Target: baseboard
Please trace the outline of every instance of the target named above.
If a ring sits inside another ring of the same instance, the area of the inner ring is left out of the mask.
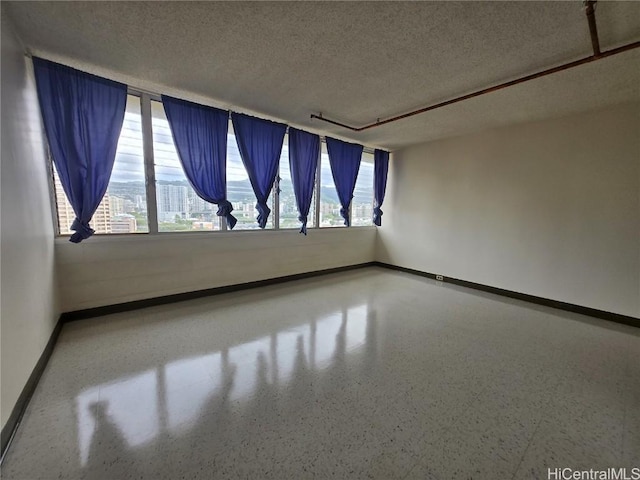
[[[26,383],[6,423],[1,431],[1,449],[0,464],[4,462],[5,455],[18,428],[31,398],[51,356],[61,330],[63,322],[59,317],[57,322],[43,351]]]
[[[191,300],[216,295],[278,284],[307,278],[353,270],[375,265],[375,261],[363,263],[290,275],[255,281],[212,288],[133,301],[63,313],[61,317],[63,323],[83,319],[130,311],[144,308]]]
[[[532,303],[588,316],[636,327],[640,329],[640,318],[619,314],[583,306],[522,293],[481,284],[464,280],[448,277],[443,277],[441,281],[470,288]],[[436,274],[380,262],[374,262],[375,265],[385,268],[404,272],[432,279],[436,279]]]

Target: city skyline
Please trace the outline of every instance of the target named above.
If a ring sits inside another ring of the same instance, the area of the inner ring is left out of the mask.
[[[190,186],[187,180],[157,181],[156,190],[156,200],[158,220],[160,231],[213,230],[220,230],[219,220],[216,213],[218,207],[201,199]],[[111,182],[90,223],[97,233],[144,233],[148,231],[147,207],[145,186],[143,182]],[[250,229],[257,229],[255,204],[256,200],[252,190],[241,182],[230,182],[241,184],[242,188],[236,189],[236,195],[230,198],[234,209],[234,216],[239,220],[235,230]],[[297,205],[291,184],[281,189],[279,206],[280,228],[295,228],[299,226]],[[336,196],[330,196],[331,188],[323,188],[321,195],[322,201],[320,207],[320,226],[342,226],[343,221],[339,214],[340,206]],[[56,173],[55,182],[58,221],[61,233],[68,234],[75,215]],[[358,203],[354,197],[352,208],[352,225],[370,225],[373,206],[370,201]],[[313,200],[309,214],[309,227],[315,226],[315,202]],[[266,228],[275,228],[275,217],[273,213]],[[275,208],[273,194],[269,198],[271,208]]]

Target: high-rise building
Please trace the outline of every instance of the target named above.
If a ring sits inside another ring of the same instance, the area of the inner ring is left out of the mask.
[[[189,213],[195,213],[212,212],[214,205],[206,201],[198,196],[196,192],[192,189],[188,189],[188,197]]]
[[[111,214],[114,216],[120,215],[126,212],[126,205],[127,199],[117,196],[110,196],[109,199]]]
[[[137,223],[136,219],[133,215],[127,214],[121,214],[114,216],[111,220],[111,233],[135,233],[137,230]]]
[[[158,184],[157,189],[158,220],[162,222],[173,221],[177,215],[181,218],[187,218],[189,214],[188,189],[186,186]]]
[[[147,210],[146,199],[147,198],[142,195],[135,195],[135,207],[137,211],[146,211]]]
[[[58,218],[60,234],[66,235],[74,233],[70,228],[76,216],[74,211],[68,200],[61,183],[57,172],[54,176],[54,183],[58,213]],[[94,229],[96,233],[112,233],[111,226],[111,199],[108,193],[106,193],[99,205],[90,222],[90,227]]]

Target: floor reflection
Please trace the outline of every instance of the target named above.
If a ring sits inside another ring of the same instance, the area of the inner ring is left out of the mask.
[[[173,431],[187,430],[193,426],[198,418],[198,412],[215,393],[220,387],[220,376],[209,376],[204,365],[212,371],[220,372],[222,367],[221,353],[217,353],[196,358],[181,360],[167,364],[164,368],[164,373],[166,396],[167,426]],[[184,389],[178,386],[183,385],[184,379],[193,375],[199,380],[190,382],[188,386],[189,395],[185,396]],[[202,369],[203,379],[197,372]]]
[[[120,433],[128,447],[135,447],[150,440],[159,433],[158,395],[156,372],[152,370],[126,379],[92,388],[81,393],[76,399],[78,410],[78,417],[81,465],[85,465],[89,458],[89,444],[98,432],[99,428],[108,420]],[[95,388],[99,389],[99,402],[94,404]]]
[[[345,363],[364,356],[363,366],[375,361],[377,348],[375,333],[375,313],[365,304],[334,312],[303,325],[297,326],[215,352],[175,360],[155,369],[83,390],[76,398],[80,466],[90,468],[95,449],[109,445],[114,455],[126,456],[127,452],[147,445],[160,435],[189,435],[194,438],[215,434],[228,445],[233,442],[233,432],[239,428],[255,432],[256,438],[277,427],[273,422],[281,421],[304,404],[313,394],[315,386],[322,384],[322,376],[343,371]],[[244,419],[242,425],[232,425],[239,419]]]
[[[97,401],[89,406],[95,421],[95,429],[88,452],[86,468],[92,472],[92,478],[101,479],[123,478],[129,476],[135,478],[136,472],[132,470],[131,453],[133,444],[126,439],[122,429],[122,422],[118,423],[110,413],[111,409],[108,401]],[[109,469],[105,469],[108,464]]]

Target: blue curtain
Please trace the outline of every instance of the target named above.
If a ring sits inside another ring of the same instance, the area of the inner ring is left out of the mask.
[[[381,226],[381,217],[383,213],[381,209],[384,200],[387,180],[389,157],[389,152],[376,149],[374,153],[374,198],[373,223],[378,226]]]
[[[327,148],[332,174],[341,205],[340,215],[344,218],[346,226],[350,226],[349,210],[360,165],[363,146],[342,141],[328,137],[326,137]]]
[[[289,127],[289,160],[291,176],[299,214],[298,220],[303,223],[300,233],[307,234],[307,221],[313,195],[315,179],[320,151],[320,136]]]
[[[238,220],[230,213],[234,210],[226,195],[226,165],[228,122],[229,112],[162,95],[162,102],[171,129],[174,142],[187,178],[198,196],[208,202],[218,205],[217,215],[226,217],[228,227],[233,228]]]
[[[232,112],[231,116],[234,130],[241,157],[257,199],[258,221],[260,228],[265,228],[268,217],[271,211],[267,204],[268,197],[273,186],[278,172],[279,159],[287,126],[283,124]]]
[[[76,244],[91,236],[94,232],[89,223],[106,192],[113,167],[119,137],[125,114],[127,91],[126,85],[89,74],[52,62],[34,57],[33,62],[40,108],[51,154],[64,190],[76,216],[70,228],[75,231],[69,240]]]

